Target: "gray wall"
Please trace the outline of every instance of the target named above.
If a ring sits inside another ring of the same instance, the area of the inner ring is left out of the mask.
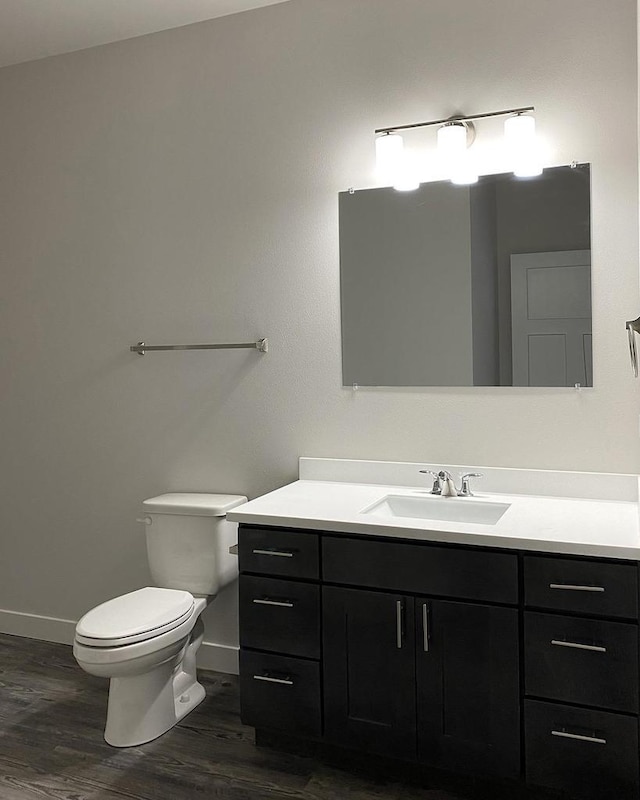
[[[631,0],[486,0],[293,0],[282,5],[40,62],[0,70],[0,373],[3,383],[0,423],[0,608],[74,620],[93,604],[147,582],[142,530],[134,522],[140,500],[171,488],[259,494],[295,478],[299,454],[586,470],[637,471],[639,464],[637,386],[630,374],[623,321],[637,316],[638,295],[635,2]],[[444,389],[352,392],[341,388],[337,192],[371,184],[374,127],[529,104],[537,105],[539,129],[550,145],[549,163],[592,162],[593,195],[594,390]],[[268,335],[272,352],[157,353],[140,358],[126,351],[130,343],[243,340]],[[225,598],[208,635],[211,640],[235,641],[233,599]]]

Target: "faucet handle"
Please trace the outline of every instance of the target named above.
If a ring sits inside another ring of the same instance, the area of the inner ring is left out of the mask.
[[[483,477],[483,473],[475,473],[467,473],[461,476],[461,487],[459,495],[468,497],[473,496],[470,486],[470,478],[479,478]]]
[[[438,495],[442,494],[442,487],[440,477],[438,473],[432,470],[428,469],[423,469],[418,471],[423,474],[429,474],[433,476],[434,480],[431,492],[431,494]]]

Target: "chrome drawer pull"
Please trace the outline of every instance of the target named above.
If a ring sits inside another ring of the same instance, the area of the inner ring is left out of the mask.
[[[266,599],[254,599],[251,601],[255,604],[280,607],[293,608],[294,604],[289,601],[278,601],[264,598]]]
[[[399,599],[396,603],[396,644],[398,649],[402,649],[403,643],[403,602]]]
[[[553,736],[575,740],[606,745],[608,740],[601,738],[597,737],[593,737],[569,733],[565,731],[552,730],[551,735]]]
[[[548,588],[555,589],[577,591],[592,592],[601,593],[605,592],[605,588],[600,586],[581,585],[563,584],[551,583]]]
[[[429,608],[426,603],[422,605],[423,640],[423,648],[424,652],[429,652]]]
[[[284,685],[294,685],[294,682],[289,678],[276,678],[268,676],[260,675],[253,675],[253,679],[255,680],[273,683]]]
[[[277,557],[283,557],[290,558],[294,556],[293,552],[282,551],[259,549],[253,549],[253,554],[259,555],[263,555]]]
[[[607,653],[607,648],[602,646],[590,645],[559,640],[552,639],[550,644],[557,646],[603,653]]]

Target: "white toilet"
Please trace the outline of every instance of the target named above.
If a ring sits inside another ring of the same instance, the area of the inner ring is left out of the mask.
[[[204,699],[205,693],[196,676],[196,653],[202,642],[204,627],[200,617],[203,611],[221,589],[238,576],[237,557],[229,553],[229,548],[237,542],[237,525],[226,520],[226,512],[248,500],[245,496],[192,493],[171,493],[144,500],[147,552],[151,574],[156,586],[139,589],[101,604],[83,616],[77,624],[73,651],[78,664],[89,674],[110,678],[105,740],[115,747],[127,747],[151,741],[167,731]]]

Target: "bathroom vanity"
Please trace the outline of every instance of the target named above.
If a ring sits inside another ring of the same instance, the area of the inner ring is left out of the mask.
[[[431,497],[417,474],[422,465],[387,465],[302,459],[300,481],[233,510],[228,517],[239,522],[240,596],[240,669],[242,720],[260,732],[276,731],[338,747],[391,757],[448,771],[511,780],[567,793],[577,798],[639,798],[638,558],[640,551],[636,478],[487,469],[476,498]],[[480,490],[502,484],[512,493]],[[537,490],[535,495],[513,491],[528,486]]]

